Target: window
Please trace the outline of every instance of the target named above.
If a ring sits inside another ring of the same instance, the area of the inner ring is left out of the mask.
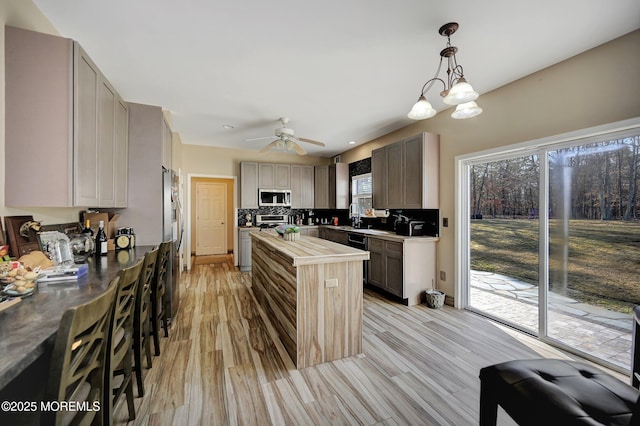
[[[352,177],[352,203],[357,206],[359,215],[363,215],[367,209],[372,209],[372,182],[371,173],[364,174]]]
[[[536,336],[546,342],[595,361],[615,370],[627,373],[631,358],[632,308],[640,299],[640,255],[636,247],[640,238],[640,122],[636,119],[620,124],[608,125],[493,150],[458,157],[458,232],[460,239],[457,244],[461,305]]]

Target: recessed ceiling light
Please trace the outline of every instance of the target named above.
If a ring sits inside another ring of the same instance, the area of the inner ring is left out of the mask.
[[[235,126],[228,124],[224,124],[221,126],[225,129],[231,129],[235,128]]]
[[[356,142],[354,141],[349,141],[348,143],[352,145],[356,144]]]

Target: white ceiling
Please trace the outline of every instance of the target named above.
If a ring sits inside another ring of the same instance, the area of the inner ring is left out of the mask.
[[[348,140],[360,144],[412,123],[406,116],[425,81],[434,76],[446,39],[437,33],[442,24],[453,21],[461,26],[451,38],[468,81],[481,94],[589,49],[640,27],[640,0],[541,0],[537,1],[485,0],[436,1],[432,0],[326,0],[320,1],[276,0],[33,0],[63,36],[78,40],[123,97],[128,101],[162,106],[172,112],[174,130],[179,132],[184,143],[260,150],[269,140],[245,143],[245,139],[273,135],[279,117],[288,116],[297,136],[325,142],[326,148],[303,144],[310,154],[328,157],[349,149]],[[438,112],[445,108],[434,87],[428,95]],[[236,126],[231,131],[223,128],[224,123]],[[612,76],[603,76],[603,85],[611,81]]]

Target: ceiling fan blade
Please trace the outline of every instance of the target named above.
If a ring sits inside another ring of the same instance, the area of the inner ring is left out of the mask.
[[[300,138],[300,137],[297,139],[303,142],[309,143],[320,146],[324,147],[325,145],[324,143],[320,142],[305,138]]]
[[[294,142],[292,142],[292,148],[300,155],[306,155],[306,152],[301,146]]]
[[[268,151],[274,147],[276,146],[276,144],[278,141],[277,140],[270,143],[264,147],[259,151],[259,153],[263,153]]]
[[[255,141],[259,140],[270,139],[274,137],[272,136],[268,136],[264,137],[260,137],[256,138],[245,139],[245,142]]]

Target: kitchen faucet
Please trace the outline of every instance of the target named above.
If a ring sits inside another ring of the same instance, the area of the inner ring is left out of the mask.
[[[356,203],[351,203],[349,206],[349,210],[352,223],[353,228],[358,228],[360,223],[360,218],[359,205]]]

